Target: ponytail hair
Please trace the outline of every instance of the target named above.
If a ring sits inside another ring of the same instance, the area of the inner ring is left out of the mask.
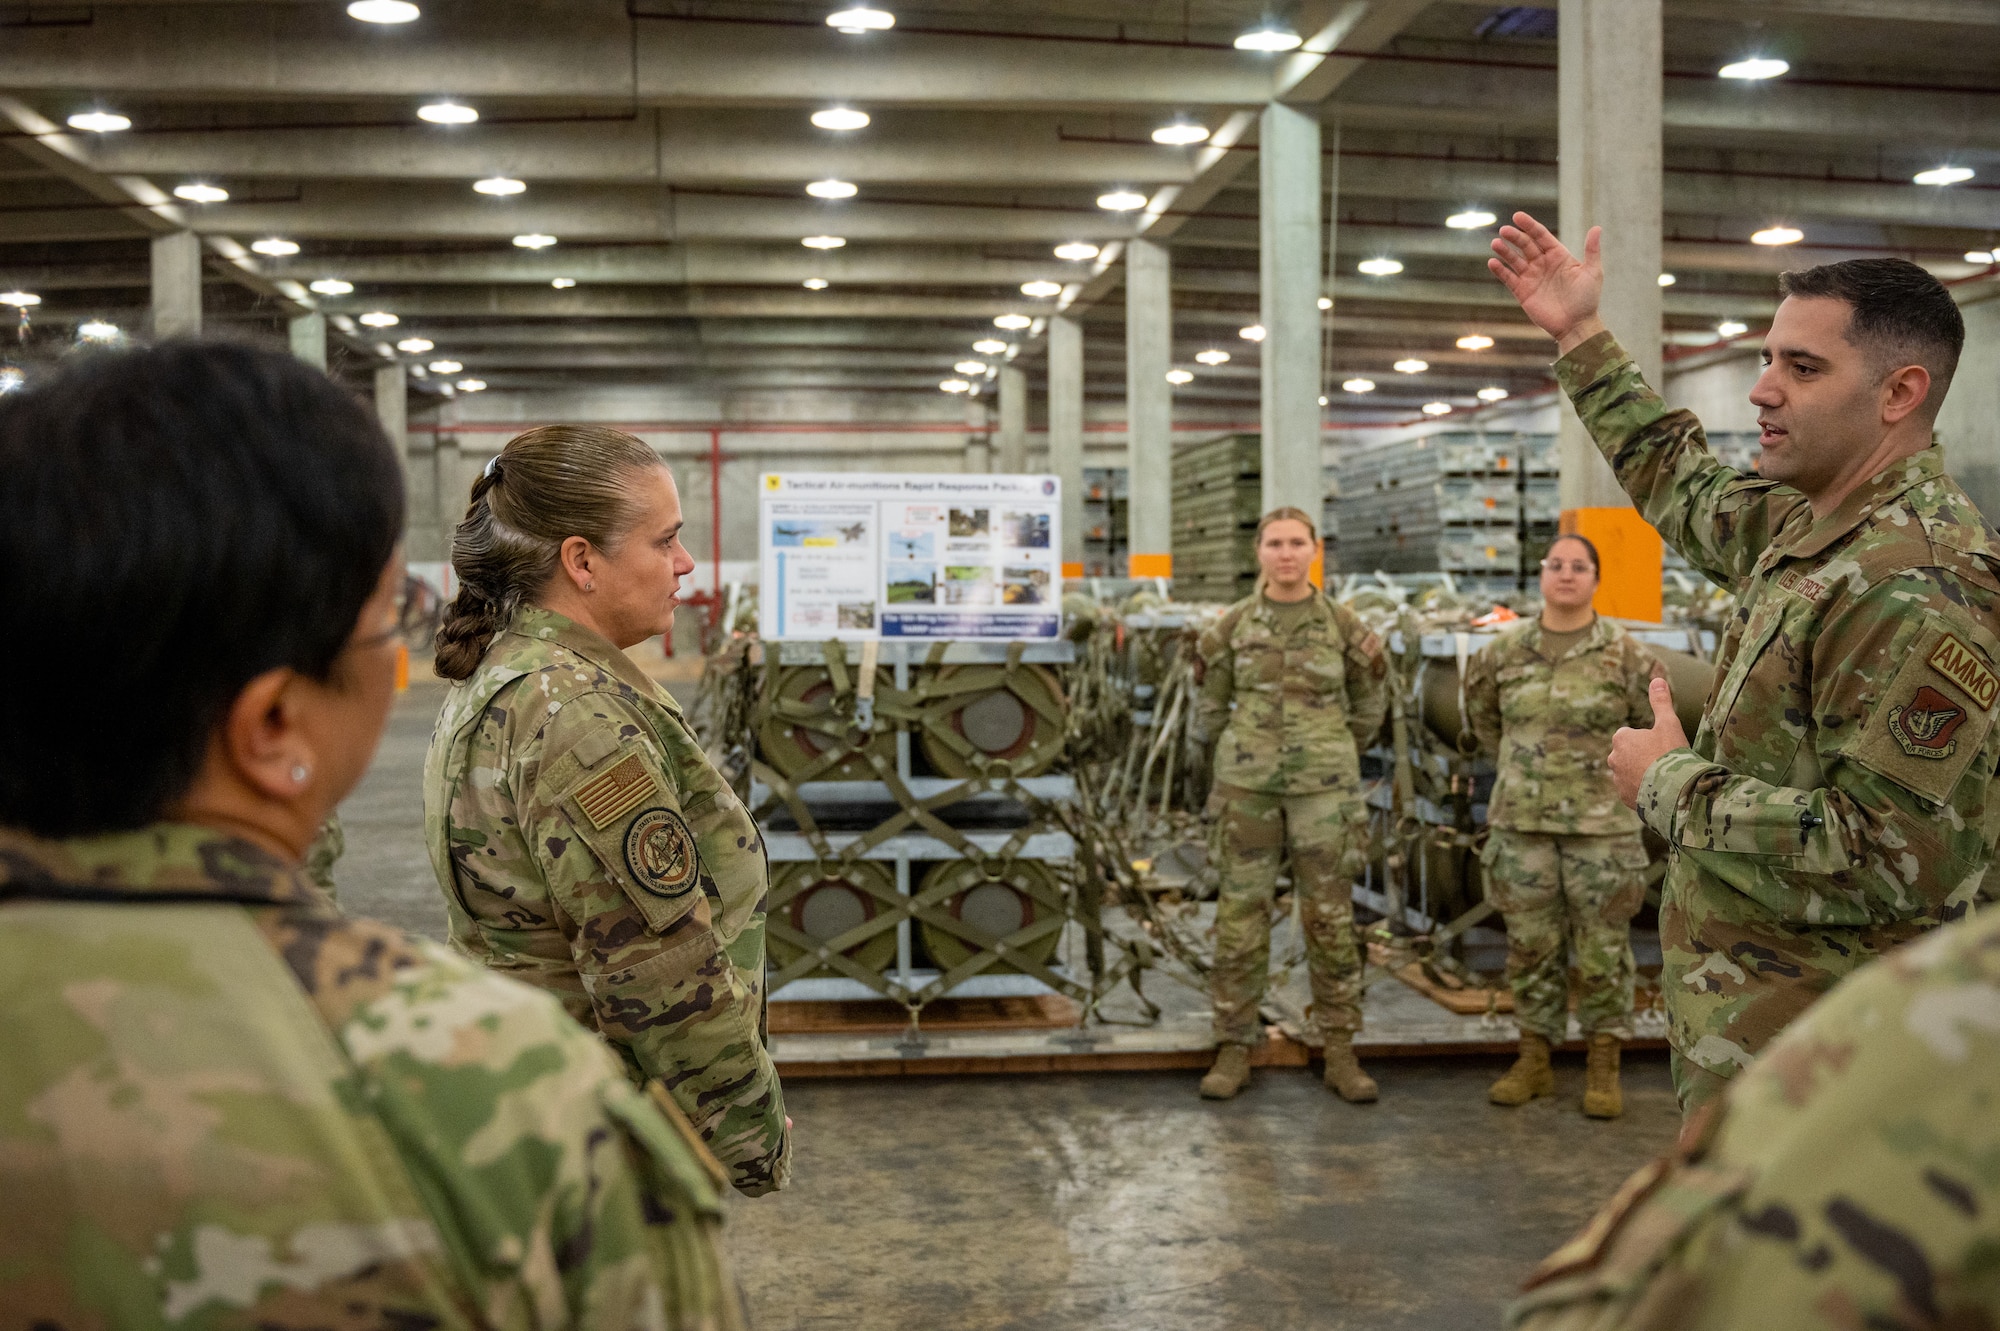
[[[472,675],[496,635],[506,627],[521,604],[545,588],[557,572],[563,541],[577,535],[602,549],[613,549],[636,519],[630,484],[633,473],[664,464],[648,445],[623,431],[596,425],[550,425],[533,428],[511,439],[490,462],[471,490],[469,506],[454,535],[450,559],[461,589],[444,611],[435,642],[434,670],[442,679],[463,680]]]
[[[1257,524],[1253,546],[1260,545],[1265,530],[1271,525],[1279,521],[1295,521],[1304,525],[1313,541],[1319,540],[1316,524],[1312,518],[1300,508],[1289,506],[1280,506],[1265,513]],[[1260,564],[1252,590],[1253,597],[1263,593],[1267,578]]]

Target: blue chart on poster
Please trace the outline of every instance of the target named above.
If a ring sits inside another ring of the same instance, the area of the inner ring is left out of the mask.
[[[1018,640],[1060,636],[1060,483],[1054,476],[957,474],[765,473],[760,492],[760,633],[767,639],[877,638]]]

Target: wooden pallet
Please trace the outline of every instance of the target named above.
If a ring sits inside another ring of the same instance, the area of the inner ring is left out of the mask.
[[[921,1030],[942,1035],[996,1031],[1053,1030],[1077,1026],[1080,1014],[1076,1003],[1060,995],[982,998],[941,998],[930,1003],[922,1009]],[[774,1035],[900,1035],[910,1027],[909,1014],[900,1004],[886,1000],[780,1001],[769,1006],[769,1030]]]

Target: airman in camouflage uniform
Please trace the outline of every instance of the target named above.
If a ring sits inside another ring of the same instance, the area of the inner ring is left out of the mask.
[[[1621,1108],[1616,1076],[1619,1042],[1630,1040],[1635,978],[1629,923],[1644,899],[1641,872],[1648,863],[1637,816],[1620,802],[1607,765],[1613,733],[1619,726],[1651,724],[1648,683],[1665,672],[1643,645],[1610,620],[1597,616],[1584,637],[1559,654],[1546,649],[1539,619],[1515,627],[1481,649],[1469,663],[1465,692],[1468,723],[1484,751],[1498,754],[1498,774],[1489,804],[1489,836],[1483,859],[1486,897],[1505,918],[1508,938],[1508,972],[1522,1044],[1521,1060],[1491,1091],[1495,1103],[1515,1105],[1554,1091],[1549,1049],[1566,1038],[1569,1020],[1568,958],[1574,951],[1579,979],[1577,1018],[1593,1059],[1584,1112],[1614,1118]]]
[[[1640,1171],[1581,1233],[1542,1264],[1506,1320],[1520,1331],[1722,1331],[1726,1328],[1956,1328],[1985,1331],[2000,1325],[2000,1285],[1993,1256],[2000,1251],[2000,1039],[2000,917],[1984,915],[1927,936],[1841,983],[1691,1119],[1674,1154]]]
[[[410,1331],[420,1328],[672,1328],[713,1331],[745,1325],[739,1298],[718,1251],[721,1171],[674,1109],[634,1089],[611,1054],[545,995],[373,921],[342,918],[300,874],[257,846],[202,827],[166,824],[57,842],[0,828],[0,969],[7,995],[0,1047],[0,1318],[14,1327]]]
[[[1292,881],[1300,906],[1318,1037],[1326,1044],[1330,1078],[1340,1058],[1352,1064],[1352,1036],[1361,1029],[1362,964],[1355,937],[1351,888],[1358,871],[1366,818],[1357,747],[1373,738],[1387,713],[1386,662],[1379,638],[1349,609],[1315,592],[1287,632],[1280,619],[1288,609],[1257,593],[1231,607],[1198,641],[1197,731],[1215,737],[1211,856],[1220,873],[1215,959],[1211,979],[1216,1041],[1222,1046],[1251,1046],[1262,1037],[1258,1011],[1267,985],[1272,904],[1281,860],[1289,850]]]
[[[555,993],[575,1018],[606,1036],[636,1081],[658,1078],[724,1164],[737,1190],[753,1196],[782,1187],[789,1177],[789,1143],[781,1087],[764,1040],[764,915],[768,876],[761,838],[748,812],[707,760],[673,699],[607,640],[554,612],[525,606],[493,641],[472,677],[452,686],[434,732],[424,777],[427,840],[435,873],[445,894],[452,942],[487,965]]]
[[[1888,949],[1966,911],[1985,874],[2000,816],[1992,781],[2000,755],[1993,711],[2000,688],[2000,544],[1932,447],[1889,465],[1818,520],[1800,491],[1736,471],[1714,458],[1692,413],[1669,410],[1609,333],[1595,334],[1556,363],[1560,384],[1642,514],[1691,565],[1739,598],[1717,659],[1718,679],[1692,743],[1651,763],[1639,792],[1638,813],[1673,849],[1662,905],[1663,980],[1677,1087],[1686,1106],[1710,1097],[1837,980]]]

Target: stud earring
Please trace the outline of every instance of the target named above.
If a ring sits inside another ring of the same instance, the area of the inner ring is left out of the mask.
[[[302,764],[292,766],[290,773],[292,781],[296,784],[302,784],[307,780],[310,773],[308,767]]]
[[[588,591],[594,591],[594,580],[587,580],[583,585],[583,590]]]

